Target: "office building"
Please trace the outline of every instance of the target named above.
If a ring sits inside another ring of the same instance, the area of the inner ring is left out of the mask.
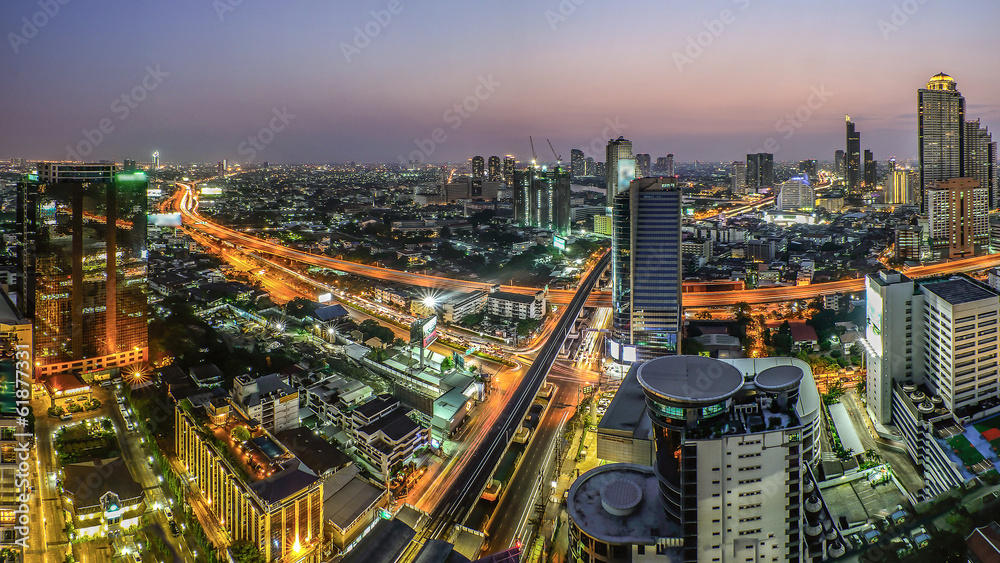
[[[811,182],[815,182],[818,177],[818,171],[817,160],[813,159],[808,160],[803,160],[799,162],[798,168],[799,172],[806,175]]]
[[[621,136],[616,140],[609,140],[606,149],[606,159],[604,168],[606,176],[606,196],[607,206],[611,207],[616,194],[628,188],[629,184],[635,177],[635,162],[632,151],[632,143]]]
[[[744,194],[746,191],[746,179],[747,163],[740,161],[734,161],[732,164],[731,183],[730,188],[733,196],[738,196]]]
[[[32,324],[20,314],[6,292],[0,290],[0,548],[15,546],[14,541],[25,536],[16,532],[17,520],[16,511],[20,505],[19,495],[27,492],[28,484],[24,483],[18,488],[16,474],[21,461],[18,457],[19,440],[14,434],[26,432],[26,427],[17,425],[17,389],[26,389],[29,394],[20,400],[30,400],[34,386],[30,376],[20,376],[28,386],[17,385],[18,377],[16,367],[18,361],[32,362]]]
[[[649,177],[651,173],[651,159],[649,154],[643,153],[635,155],[636,161],[636,177]]]
[[[813,211],[815,204],[815,197],[813,187],[808,176],[803,176],[790,179],[790,180],[781,184],[777,199],[777,208],[781,211]]]
[[[860,197],[862,190],[862,156],[861,151],[860,134],[856,130],[855,124],[851,120],[848,115],[846,118],[846,150],[845,154],[847,191],[848,197],[853,198]]]
[[[994,402],[1000,390],[996,364],[998,350],[997,325],[1000,314],[1000,293],[994,288],[963,275],[913,280],[898,272],[884,270],[866,277],[867,325],[865,338],[867,358],[866,405],[872,419],[899,432],[915,464],[923,467],[926,488],[917,494],[917,498],[929,498],[993,469],[993,462],[1000,462],[993,453],[991,462],[979,454],[963,451],[962,444],[983,440],[973,423],[997,413]]]
[[[846,170],[846,156],[845,151],[841,150],[836,150],[834,158],[834,174],[838,177],[843,178],[845,174]]]
[[[976,179],[980,186],[988,189],[990,209],[997,209],[1000,205],[1000,195],[997,188],[996,162],[997,158],[997,143],[993,142],[991,134],[986,127],[982,126],[979,120],[965,122],[964,159],[964,176]]]
[[[570,233],[571,225],[571,190],[568,169],[560,166],[550,167],[542,165],[531,165],[523,170],[515,172],[514,186],[515,219],[519,225],[554,231],[554,233],[565,235]]]
[[[488,161],[488,172],[487,179],[493,182],[502,181],[502,174],[501,161],[499,156],[491,156]]]
[[[747,154],[747,160],[746,185],[748,190],[752,192],[761,187],[770,187],[774,185],[773,176],[773,154],[767,153],[759,153],[755,154]]]
[[[672,178],[676,176],[675,172],[674,163],[674,154],[668,153],[665,159],[665,164],[664,177]]]
[[[299,402],[299,392],[288,385],[277,373],[255,378],[249,374],[242,374],[235,378],[231,395],[246,417],[259,422],[264,429],[272,433],[299,427],[300,423],[298,414]]]
[[[37,178],[29,177],[19,184],[17,218],[20,242],[18,249],[19,284],[17,304],[23,315],[34,322],[36,378],[66,372],[91,373],[113,370],[147,361],[146,237],[147,179],[144,173],[118,173],[114,164],[77,164],[39,163]]]
[[[160,166],[160,156],[158,151],[154,151],[152,155],[152,170],[154,171],[159,170]]]
[[[835,528],[816,528],[816,517],[821,501],[809,474],[818,461],[822,403],[808,364],[794,358],[772,358],[721,360],[698,356],[661,357],[632,365],[598,426],[598,458],[610,462],[580,476],[569,489],[570,560],[590,562],[671,561],[704,562],[820,560],[843,549],[843,539]]]
[[[502,177],[503,181],[509,186],[513,184],[514,174],[516,167],[516,161],[514,157],[510,155],[506,155],[503,160]]]
[[[409,410],[396,398],[390,395],[379,395],[353,409],[350,415],[350,430],[362,462],[372,469],[378,479],[387,482],[395,472],[414,459],[417,450],[427,446],[429,438],[427,429],[422,427],[408,416]]]
[[[930,79],[925,89],[918,90],[918,153],[920,173],[919,190],[921,210],[926,213],[924,191],[931,182],[939,182],[965,176],[963,158],[965,130],[965,100],[957,89],[957,84],[948,74],[940,73]]]
[[[587,176],[587,163],[583,151],[579,149],[572,149],[571,152],[570,167],[572,178]]]
[[[609,355],[615,362],[628,363],[680,352],[682,321],[681,289],[682,279],[681,228],[682,193],[672,180],[647,178],[633,181],[627,190],[618,194],[613,201],[613,244],[612,253],[613,300],[612,329],[609,340]]]
[[[989,234],[988,205],[988,190],[972,178],[958,178],[942,182],[931,182],[925,189],[925,207],[929,225],[928,236],[932,245],[948,258],[971,256],[975,250],[974,246],[987,243]]]
[[[870,191],[876,187],[877,183],[877,166],[872,151],[865,149],[864,154],[863,180],[864,187]]]
[[[485,177],[485,161],[484,157],[480,156],[474,156],[471,160],[471,174],[473,178],[477,178],[482,179]]]
[[[259,548],[266,561],[283,560],[317,563],[321,560],[323,533],[323,480],[286,448],[276,437],[242,415],[228,398],[216,398],[195,404],[189,399],[182,399],[175,408],[175,447],[178,458],[205,499],[207,506],[233,541],[244,540]],[[232,436],[237,427],[247,432],[250,438],[242,443]]]

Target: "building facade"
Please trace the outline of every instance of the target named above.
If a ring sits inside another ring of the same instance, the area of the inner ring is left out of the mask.
[[[815,206],[815,196],[812,184],[807,175],[801,177],[793,178],[781,185],[777,200],[777,208],[781,211],[812,211]]]
[[[980,186],[988,189],[990,210],[997,209],[1000,205],[1000,194],[997,189],[997,176],[996,172],[997,146],[987,128],[980,124],[979,120],[965,122],[964,161],[964,175],[976,179]]]
[[[515,218],[519,225],[548,230],[564,235],[569,234],[571,229],[571,192],[569,171],[565,167],[559,166],[553,167],[532,165],[522,171],[515,172],[514,198],[515,202]]]
[[[679,354],[682,324],[681,313],[682,262],[681,233],[682,195],[672,180],[647,178],[633,181],[628,190],[617,195],[614,200],[613,220],[614,224],[612,260],[613,296],[612,330],[609,340],[609,356],[617,362],[628,363],[669,354]]]
[[[846,150],[845,155],[847,192],[849,197],[857,197],[861,195],[862,179],[862,158],[860,138],[860,134],[856,130],[855,124],[851,120],[848,115],[846,118]]]
[[[747,163],[740,161],[734,161],[732,164],[731,183],[730,188],[733,195],[736,196],[746,193],[747,183],[746,174],[747,176]]]
[[[615,196],[618,192],[624,190],[635,177],[635,161],[632,150],[632,143],[621,135],[618,139],[609,141],[606,147],[605,171],[606,175],[606,196],[607,206],[611,207]]]
[[[939,182],[964,176],[965,100],[957,89],[957,83],[947,74],[941,73],[932,77],[925,88],[918,90],[918,153],[920,173],[919,183],[921,210],[925,212],[924,191],[931,182]]]
[[[746,186],[748,190],[753,191],[760,187],[768,187],[773,186],[774,182],[773,169],[773,154],[767,153],[747,154],[746,175]]]
[[[978,181],[972,178],[957,178],[941,182],[932,182],[925,187],[925,211],[927,215],[929,226],[928,236],[932,245],[948,258],[971,256],[975,253],[975,246],[987,244],[989,235],[989,216],[988,189],[979,185]]]
[[[146,237],[147,179],[144,173],[118,173],[114,164],[76,164],[40,163],[38,177],[25,179],[18,187],[19,271],[18,307],[36,326],[35,351],[36,375],[41,377],[61,373],[79,373],[115,369],[145,361],[147,357]]]

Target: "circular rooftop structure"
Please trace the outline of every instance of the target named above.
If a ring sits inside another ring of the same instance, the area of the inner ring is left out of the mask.
[[[797,390],[800,382],[804,376],[804,372],[801,368],[794,365],[780,365],[768,368],[756,374],[754,381],[755,386],[762,391],[776,393],[786,391]]]
[[[647,361],[639,366],[637,376],[639,382],[648,393],[672,403],[695,405],[709,405],[718,403],[731,397],[743,387],[744,379],[742,372],[731,364],[713,358],[698,356],[666,356]]]
[[[603,508],[609,513],[616,516],[624,516],[632,513],[636,508],[642,499],[642,492],[640,487],[635,483],[624,478],[620,478],[613,481],[602,488],[600,492],[602,504]]]

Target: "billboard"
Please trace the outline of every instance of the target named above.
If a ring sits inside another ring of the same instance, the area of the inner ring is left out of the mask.
[[[634,159],[620,159],[617,164],[617,191],[620,192],[627,190],[636,176],[636,163]]]
[[[410,333],[410,344],[415,346],[418,345],[425,348],[431,345],[437,339],[437,316],[432,316],[427,318],[415,321],[411,324]]]
[[[166,214],[149,214],[147,217],[147,224],[163,227],[180,227],[182,224],[181,213],[168,213]]]
[[[215,196],[222,195],[222,188],[216,187],[204,187],[200,189],[201,196]]]
[[[865,281],[868,286],[866,293],[866,331],[865,338],[875,353],[876,356],[883,357],[882,334],[882,310],[883,308],[882,299],[878,292],[873,286],[870,278]]]
[[[555,235],[553,238],[553,244],[555,248],[562,251],[566,251],[566,245],[567,241],[566,237],[559,235]]]
[[[332,295],[333,294],[329,293],[318,294],[317,301],[320,303],[326,303],[331,301],[332,299]]]

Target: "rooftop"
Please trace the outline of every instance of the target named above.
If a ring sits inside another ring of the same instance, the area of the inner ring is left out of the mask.
[[[330,470],[342,467],[350,462],[350,458],[334,445],[321,438],[312,431],[306,428],[294,428],[278,432],[276,436],[290,452],[299,459],[314,472],[320,475]]]
[[[700,356],[666,356],[646,361],[639,365],[637,372],[639,381],[643,388],[657,396],[673,402],[682,403],[707,404],[717,403],[733,396],[743,385],[745,379],[738,369],[722,361]]]
[[[97,461],[67,464],[64,468],[64,475],[63,488],[73,496],[73,505],[77,508],[93,506],[100,503],[100,499],[106,492],[112,492],[118,495],[120,499],[131,499],[143,495],[143,488],[133,478],[122,458],[117,457]],[[93,478],[95,475],[100,476],[95,485]]]
[[[922,288],[926,291],[934,294],[952,305],[957,305],[993,298],[995,301],[998,297],[996,292],[992,291],[965,277],[954,277],[943,281],[938,281],[920,284]]]

